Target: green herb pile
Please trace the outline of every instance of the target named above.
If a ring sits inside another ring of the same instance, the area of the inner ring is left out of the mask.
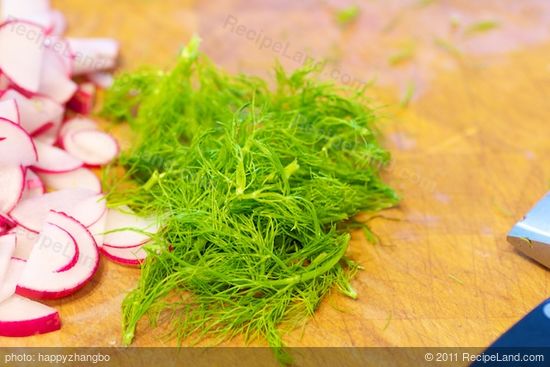
[[[175,336],[186,343],[211,338],[218,342],[240,334],[248,340],[265,337],[272,347],[282,347],[282,333],[299,325],[312,315],[325,295],[335,288],[352,299],[358,296],[349,283],[359,267],[345,255],[350,240],[349,229],[358,227],[352,216],[363,211],[372,212],[395,205],[399,198],[379,177],[379,170],[388,163],[389,154],[379,146],[375,127],[378,117],[362,94],[314,80],[314,70],[305,67],[287,76],[280,67],[276,67],[276,86],[272,89],[263,80],[248,76],[232,76],[218,69],[198,52],[198,39],[193,39],[183,51],[173,71],[144,70],[120,76],[106,96],[103,115],[111,119],[130,122],[134,138],[132,148],[124,153],[119,162],[127,172],[122,182],[134,182],[132,187],[111,182],[108,201],[115,206],[126,204],[142,215],[154,215],[161,219],[163,227],[148,246],[149,256],[143,267],[139,285],[126,298],[123,304],[124,343],[133,341],[137,322],[147,314],[152,321],[172,322]]]

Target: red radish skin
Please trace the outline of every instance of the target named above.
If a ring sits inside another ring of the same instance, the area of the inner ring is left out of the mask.
[[[67,104],[68,108],[77,113],[84,115],[88,115],[92,112],[94,104],[95,92],[95,88],[94,84],[90,83],[83,83],[78,89],[71,99]]]
[[[93,237],[86,227],[73,218],[64,213],[56,212],[52,212],[48,217],[48,222],[63,228],[73,236],[79,248],[80,254],[78,261],[73,267],[63,272],[57,272],[35,266],[39,261],[37,257],[33,256],[36,250],[33,250],[17,286],[16,293],[23,296],[35,299],[56,299],[68,296],[76,292],[86,285],[96,272],[99,264],[99,256],[97,246]]]
[[[0,167],[0,213],[9,213],[18,203],[22,197],[24,191],[26,179],[26,171],[24,167],[20,166],[6,166],[4,167]]]
[[[34,301],[29,300],[19,296],[15,295],[0,303],[0,336],[11,337],[24,337],[48,333],[61,329],[61,321],[58,312],[52,308]]]

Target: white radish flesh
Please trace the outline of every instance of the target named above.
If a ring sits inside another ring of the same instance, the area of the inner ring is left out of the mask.
[[[106,208],[103,196],[93,191],[85,189],[66,189],[45,194],[41,196],[28,199],[22,201],[10,212],[10,217],[19,225],[31,231],[36,233],[40,232],[50,211],[51,210],[63,212],[72,217],[86,226],[90,226],[99,220],[105,211]]]
[[[6,275],[3,280],[0,284],[0,303],[7,299],[15,294],[17,284],[21,275],[26,264],[26,261],[15,257],[12,257],[9,262]]]
[[[0,166],[0,213],[9,213],[17,204],[21,198],[24,191],[26,178],[25,172],[25,168],[18,166]]]
[[[38,175],[37,175],[31,170],[27,168],[25,181],[25,185],[21,199],[22,200],[42,195],[45,191],[45,187],[44,184]]]
[[[103,254],[110,260],[117,263],[124,265],[137,266],[141,264],[145,260],[147,256],[147,252],[144,250],[143,245],[133,247],[129,248],[115,248],[104,246],[100,249]]]
[[[1,303],[0,304],[0,335],[10,337],[23,337],[47,333],[61,329],[61,321],[58,312],[53,308],[17,295],[14,295]]]
[[[108,212],[108,210],[106,210],[98,221],[88,227],[88,229],[94,238],[96,242],[96,244],[100,249],[103,245],[104,241],[104,233],[106,228],[106,224]]]
[[[33,165],[33,169],[38,172],[51,173],[63,173],[73,171],[79,169],[83,165],[82,161],[76,158],[59,148],[37,141],[35,141],[38,154],[38,161]]]
[[[63,55],[55,51],[51,48],[46,48],[44,52],[41,81],[38,92],[49,97],[57,103],[64,104],[74,95],[78,87],[71,79],[69,75],[70,71],[62,59]]]
[[[116,209],[108,209],[104,242],[104,246],[119,248],[129,248],[144,244],[151,239],[149,234],[157,233],[158,226],[155,220],[140,217],[132,213],[130,209],[126,207]]]
[[[79,256],[74,266],[61,272],[55,271],[41,260],[36,245],[27,261],[27,265],[20,278],[16,291],[20,295],[32,298],[55,299],[67,296],[74,293],[85,285],[95,273],[97,269],[99,258],[97,246],[93,237],[84,225],[64,213],[52,212],[47,216],[47,223],[58,226],[71,235],[78,247]],[[58,256],[64,256],[59,253]]]
[[[104,132],[97,130],[82,130],[63,136],[63,145],[67,152],[81,160],[87,165],[92,166],[98,166],[107,164],[117,157],[119,150],[118,142],[110,135]]]
[[[37,158],[36,148],[32,139],[26,131],[19,125],[5,119],[0,118],[0,166],[13,165],[17,165],[28,166],[36,162]]]
[[[80,75],[105,70],[111,69],[115,66],[119,50],[119,46],[118,42],[112,39],[102,38],[92,38],[88,39],[74,38],[67,38],[74,55],[74,64],[73,75]]]
[[[8,99],[6,100],[0,101],[0,117],[20,125],[19,111],[18,108],[17,101],[13,99]]]
[[[12,257],[18,258],[24,260],[28,259],[33,248],[39,237],[39,234],[28,230],[21,226],[17,226],[8,231],[16,236],[16,244],[15,251]]]
[[[39,88],[42,70],[43,54],[43,48],[40,40],[44,38],[45,34],[43,28],[37,25],[28,22],[20,21],[7,21],[0,28],[0,64],[0,68],[5,75],[15,84],[21,88],[31,93],[36,93]]]
[[[98,129],[98,125],[92,120],[85,118],[74,118],[65,122],[62,127],[59,134],[62,139],[70,134],[76,133],[76,132],[84,130],[91,130]]]
[[[16,244],[16,236],[12,234],[7,234],[0,237],[0,287],[4,283],[4,279],[5,279],[8,273],[9,264],[15,250]]]
[[[42,173],[38,174],[49,190],[60,190],[78,188],[87,189],[99,193],[102,191],[100,180],[92,171],[86,168],[80,168],[76,170],[64,173],[58,173],[52,174]]]
[[[59,104],[47,98],[36,96],[32,98],[28,98],[13,89],[9,89],[2,95],[1,100],[16,100],[18,107],[21,126],[31,135],[40,133],[40,130],[43,130],[46,124],[52,124],[58,127],[61,123],[63,117],[64,111],[63,107]]]

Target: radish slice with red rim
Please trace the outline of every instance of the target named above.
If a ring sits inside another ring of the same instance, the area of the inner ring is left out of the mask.
[[[14,295],[0,303],[0,335],[7,337],[23,337],[52,332],[61,329],[61,321],[58,312],[53,308],[17,295]]]
[[[98,166],[107,164],[117,157],[119,150],[118,142],[110,135],[104,132],[97,130],[80,130],[73,133],[65,135],[63,138],[63,146],[67,152],[81,160],[87,165],[92,166]]]
[[[13,99],[5,99],[7,100],[0,101],[0,117],[20,125],[19,111],[18,108],[17,101]]]
[[[78,113],[83,115],[87,115],[91,113],[93,108],[95,95],[95,85],[92,83],[82,83],[78,88],[78,89],[71,99],[67,104],[68,108]]]
[[[18,165],[29,166],[36,162],[37,158],[37,152],[34,143],[28,133],[19,125],[5,119],[0,118],[0,166],[11,165],[20,166]]]
[[[105,231],[104,246],[116,248],[131,248],[145,243],[150,240],[150,235],[158,232],[158,225],[155,220],[148,218],[143,218],[133,214],[128,207],[122,207],[118,209],[108,209],[107,219]]]
[[[60,190],[76,188],[84,188],[99,193],[102,191],[100,180],[92,171],[86,168],[80,168],[73,171],[62,173],[56,173],[52,174],[46,173],[40,173],[39,176],[45,184],[50,190]]]
[[[84,165],[82,161],[69,154],[65,151],[59,148],[37,141],[35,141],[38,154],[38,161],[33,165],[33,169],[37,172],[52,173],[63,173],[73,171],[78,169]]]
[[[25,185],[22,196],[22,200],[42,195],[45,191],[45,187],[40,177],[31,170],[27,168],[26,174]]]
[[[43,55],[43,48],[40,41],[45,35],[44,29],[40,26],[29,22],[19,21],[9,21],[4,23],[0,27],[0,50],[4,50],[0,53],[0,68],[7,77],[15,84],[22,89],[35,94],[39,88],[42,69]]]
[[[73,75],[79,75],[86,74],[98,71],[112,69],[116,64],[119,48],[119,43],[113,39],[103,38],[90,38],[86,39],[78,38],[68,38],[69,45],[74,55],[74,62]]]
[[[52,24],[51,30],[48,32],[49,34],[59,36],[64,34],[67,28],[67,22],[65,16],[60,12],[56,10],[52,10],[50,13]]]
[[[12,257],[9,262],[6,275],[1,283],[0,281],[0,303],[7,299],[15,294],[17,283],[21,275],[26,264],[25,260],[14,257]]]
[[[62,272],[71,269],[77,262],[79,257],[79,253],[77,245],[72,235],[58,225],[47,222],[44,226],[36,243],[33,247],[33,249],[28,260],[35,266],[55,272]]]
[[[0,213],[9,213],[17,204],[21,198],[24,191],[26,179],[25,168],[21,166],[0,166]]]
[[[74,118],[65,122],[62,126],[59,134],[62,139],[66,136],[73,133],[84,130],[91,130],[98,129],[97,123],[92,120],[85,118]]]
[[[41,259],[40,253],[36,245],[33,249],[26,266],[19,280],[16,293],[20,295],[32,298],[55,299],[67,296],[74,293],[85,285],[95,273],[97,269],[99,260],[98,251],[95,241],[93,237],[84,225],[66,214],[52,211],[47,218],[47,223],[57,226],[61,228],[71,235],[78,247],[79,256],[75,264],[71,267],[60,272],[53,269]],[[58,252],[57,256],[63,257],[64,255]]]
[[[143,245],[127,248],[114,248],[105,246],[101,247],[100,251],[110,260],[117,263],[124,265],[134,266],[138,266],[142,264],[145,260],[147,256],[147,252],[144,250]]]
[[[88,79],[100,88],[106,89],[110,88],[113,84],[114,82],[114,78],[112,74],[108,72],[96,72],[87,75]]]
[[[28,98],[17,91],[12,89],[9,89],[2,95],[1,100],[16,100],[18,107],[21,126],[31,135],[36,135],[44,132],[45,125],[54,125],[55,127],[59,127],[63,118],[64,110],[61,105],[47,98],[37,96],[30,98]]]
[[[53,50],[54,49],[50,47],[45,49],[43,58],[42,73],[40,84],[38,91],[41,95],[45,95],[60,104],[64,104],[71,99],[78,87],[71,79],[69,75],[70,71],[63,60],[61,54]]]
[[[106,210],[98,221],[88,227],[88,229],[94,238],[96,242],[96,244],[100,249],[103,245],[104,241],[104,233],[105,231],[108,212],[108,210]]]
[[[11,231],[16,225],[15,223],[8,218],[1,214],[0,215],[0,235],[4,235]]]
[[[31,253],[33,248],[39,237],[39,234],[28,230],[21,226],[16,226],[8,232],[16,236],[16,245],[14,255],[12,256],[20,259],[27,260]]]
[[[0,285],[2,285],[8,273],[9,264],[12,257],[14,253],[16,245],[16,236],[13,234],[7,234],[0,237]]]
[[[104,196],[88,189],[67,189],[44,194],[41,196],[30,198],[22,201],[10,212],[10,217],[19,225],[33,232],[40,232],[48,214],[52,210],[63,212],[73,217],[87,227],[92,225],[99,220],[106,210]]]

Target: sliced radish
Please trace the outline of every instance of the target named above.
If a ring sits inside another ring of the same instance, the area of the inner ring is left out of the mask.
[[[107,219],[108,211],[106,210],[98,221],[88,227],[88,229],[94,238],[96,242],[96,244],[100,249],[103,245],[104,241],[104,234],[106,227],[106,223]]]
[[[21,198],[25,187],[25,168],[21,166],[0,166],[0,213],[9,213],[17,204]]]
[[[59,134],[63,141],[63,137],[67,136],[78,131],[98,129],[98,125],[92,120],[85,118],[74,118],[65,122],[62,127]]]
[[[22,200],[42,195],[45,191],[45,187],[40,177],[31,170],[29,168],[26,172],[25,187],[22,196]]]
[[[31,14],[46,12],[50,10],[50,0],[4,0],[0,3],[1,7],[0,8],[2,16],[2,19],[6,20],[16,18],[23,18]]]
[[[35,141],[38,154],[38,161],[33,165],[33,169],[38,172],[51,173],[63,173],[73,171],[79,169],[84,164],[80,160],[72,156],[63,150],[59,148],[37,141]]]
[[[71,99],[67,104],[68,108],[80,114],[87,115],[91,113],[93,108],[95,95],[95,85],[92,83],[82,83],[78,88],[78,89]]]
[[[4,279],[5,279],[8,273],[9,264],[15,250],[16,244],[16,236],[13,234],[7,234],[0,237],[0,287],[4,283]]]
[[[74,64],[73,75],[80,75],[105,70],[112,69],[116,64],[119,48],[118,42],[112,39],[102,38],[92,38],[88,39],[74,38],[67,38],[74,55]]]
[[[19,112],[18,108],[17,101],[13,99],[8,99],[6,100],[0,101],[0,117],[15,123],[20,124]]]
[[[157,233],[158,226],[156,221],[148,218],[144,218],[134,215],[128,207],[123,207],[118,209],[108,209],[104,242],[104,246],[116,248],[132,248],[143,244],[150,240],[150,234]]]
[[[21,126],[31,135],[36,135],[42,133],[47,124],[56,126],[56,127],[60,126],[64,113],[63,107],[59,104],[47,98],[36,96],[32,98],[28,98],[15,90],[12,89],[8,90],[2,95],[1,100],[14,100],[18,103],[20,122]]]
[[[127,248],[116,248],[104,246],[99,250],[109,259],[117,263],[124,265],[128,265],[135,266],[139,265],[143,263],[147,256],[147,252],[144,250],[143,245]]]
[[[43,56],[43,49],[40,41],[45,36],[44,29],[40,26],[28,22],[20,21],[9,21],[0,26],[0,62],[0,68],[7,77],[15,84],[26,91],[32,93],[36,93],[39,88],[42,68]]]
[[[87,75],[88,79],[100,88],[106,89],[110,88],[113,84],[114,82],[114,78],[112,74],[108,72],[96,72]]]
[[[52,21],[52,26],[50,32],[49,30],[49,34],[59,36],[64,34],[67,28],[67,22],[65,16],[60,12],[56,10],[51,10],[50,14]]]
[[[19,225],[33,232],[40,232],[50,210],[61,211],[73,217],[86,226],[90,226],[100,219],[106,209],[104,200],[102,195],[90,190],[84,189],[66,189],[45,194],[41,196],[28,199],[22,201],[14,208],[10,214],[11,218]]]
[[[1,303],[0,304],[0,335],[10,337],[23,337],[52,332],[61,329],[61,321],[58,312],[53,308],[17,295],[14,295]]]
[[[45,269],[56,272],[62,272],[70,270],[77,262],[79,257],[79,250],[72,235],[58,225],[47,222],[44,226],[29,258],[33,265]]]
[[[0,284],[0,303],[7,299],[15,294],[17,284],[21,275],[26,264],[26,261],[15,257],[12,257],[9,262],[6,275],[3,280]]]
[[[67,66],[63,59],[61,54],[53,50],[53,46],[45,49],[43,58],[42,73],[40,84],[38,91],[41,94],[47,96],[56,102],[64,105],[75,93],[78,87],[70,78],[70,70],[67,70]]]
[[[97,130],[81,130],[73,133],[63,136],[63,146],[67,152],[83,161],[86,165],[93,166],[98,166],[107,164],[118,156],[119,148],[117,141],[110,135],[104,132]]]
[[[0,214],[0,235],[4,235],[8,233],[10,231],[16,226],[14,222],[4,216],[5,215]]]
[[[3,91],[9,88],[11,84],[9,78],[2,73],[1,74],[1,69],[0,71],[0,96],[2,95]]]
[[[21,276],[16,290],[17,294],[33,298],[55,299],[70,295],[84,286],[96,272],[99,260],[98,251],[95,241],[93,237],[84,225],[66,214],[52,211],[47,217],[47,223],[57,226],[67,232],[71,236],[78,247],[79,256],[75,264],[70,268],[60,272],[55,270],[41,259],[41,253],[36,245],[27,261],[27,264]],[[64,255],[58,252],[56,256],[63,257]]]
[[[7,165],[17,165],[28,166],[36,162],[37,158],[36,148],[32,139],[24,129],[19,125],[5,119],[0,118],[0,166]]]
[[[16,226],[9,231],[16,236],[16,245],[14,255],[12,256],[21,259],[26,260],[28,259],[33,248],[39,237],[39,234],[28,230],[21,226]]]
[[[81,188],[88,189],[97,193],[101,193],[101,183],[97,176],[90,170],[85,168],[80,168],[71,172],[51,174],[41,173],[38,175],[50,190],[60,190],[76,188]]]

